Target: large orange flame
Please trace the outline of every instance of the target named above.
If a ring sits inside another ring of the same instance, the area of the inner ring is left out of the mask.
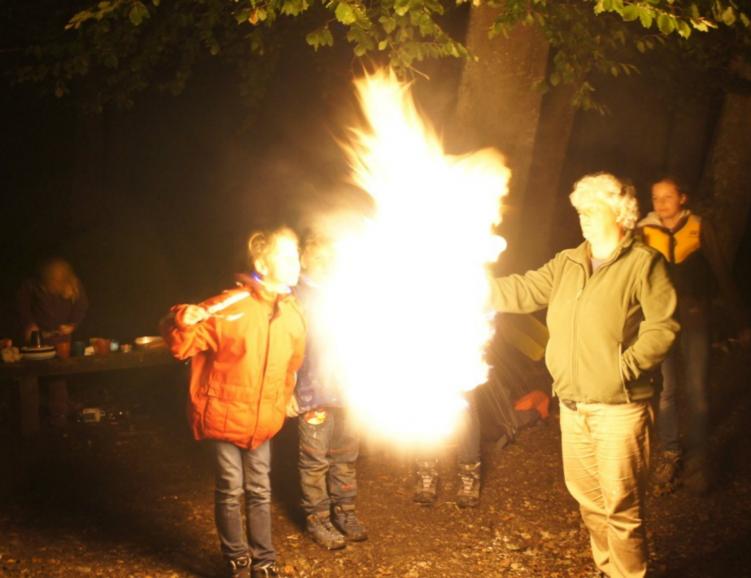
[[[346,147],[356,184],[373,197],[375,214],[334,232],[336,256],[316,317],[324,321],[331,367],[335,367],[352,409],[369,430],[400,441],[438,442],[451,432],[465,404],[463,394],[488,379],[483,350],[492,335],[492,314],[488,308],[487,264],[496,260],[506,243],[492,231],[501,218],[500,202],[511,174],[498,152],[488,149],[460,157],[445,154],[439,139],[418,113],[408,86],[398,81],[393,72],[381,71],[355,81],[357,92],[368,126],[354,130],[351,142]]]

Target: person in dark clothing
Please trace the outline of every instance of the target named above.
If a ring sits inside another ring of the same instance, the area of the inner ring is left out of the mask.
[[[18,313],[24,342],[28,343],[33,332],[39,332],[43,344],[59,346],[69,344],[73,333],[84,319],[89,305],[85,290],[70,264],[66,260],[56,257],[42,262],[34,276],[23,282],[17,296]],[[65,425],[70,408],[66,380],[57,378],[47,382],[50,423],[56,426]]]
[[[686,478],[690,486],[701,493],[709,487],[706,465],[706,446],[708,438],[708,419],[707,388],[710,345],[710,304],[714,288],[718,287],[725,303],[732,310],[741,341],[746,346],[751,339],[747,314],[731,277],[729,268],[711,223],[687,209],[688,196],[673,178],[664,178],[652,186],[652,201],[654,210],[638,223],[639,232],[645,243],[661,252],[668,262],[668,269],[675,286],[678,297],[677,318],[682,328],[676,345],[662,364],[663,388],[661,392],[657,422],[661,448],[655,475],[657,493],[666,493],[674,488],[683,465],[683,454],[686,449]],[[689,419],[685,448],[680,444],[677,398],[679,388],[685,396]]]
[[[355,513],[355,501],[357,493],[356,464],[359,452],[359,437],[345,404],[345,400],[337,379],[335,370],[328,364],[320,314],[321,284],[325,279],[334,251],[328,240],[311,235],[304,243],[301,260],[303,274],[297,289],[297,295],[305,309],[308,331],[307,354],[300,370],[291,414],[298,414],[299,448],[299,468],[307,532],[315,542],[326,549],[333,550],[345,547],[347,541],[357,542],[367,540],[367,532]]]
[[[43,342],[51,345],[71,339],[71,335],[84,319],[89,304],[85,290],[70,264],[62,258],[52,258],[41,263],[35,275],[23,282],[18,294],[18,309],[24,341],[28,342],[33,331],[40,331]]]

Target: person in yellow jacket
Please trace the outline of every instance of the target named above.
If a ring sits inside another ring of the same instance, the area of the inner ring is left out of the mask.
[[[527,313],[546,308],[549,340],[546,350],[546,364],[552,376],[554,393],[559,398],[564,478],[569,491],[579,504],[582,518],[589,531],[593,558],[600,572],[610,577],[644,577],[648,568],[644,504],[650,456],[650,437],[654,413],[652,401],[659,389],[659,367],[673,343],[679,327],[673,318],[677,298],[664,260],[658,252],[635,239],[632,233],[639,214],[634,191],[611,174],[599,173],[579,179],[570,198],[579,215],[584,241],[580,246],[560,252],[540,269],[491,281],[493,307],[500,312]]]
[[[638,223],[638,230],[644,242],[659,251],[665,258],[678,295],[678,319],[682,328],[677,344],[662,365],[663,387],[660,398],[657,426],[661,448],[655,475],[657,493],[667,493],[674,488],[683,465],[683,450],[679,438],[677,391],[682,390],[687,406],[689,419],[685,448],[687,456],[685,478],[693,491],[704,492],[709,488],[708,471],[705,454],[708,437],[708,408],[707,397],[708,365],[710,346],[710,301],[716,285],[725,302],[733,310],[733,317],[737,322],[741,341],[746,345],[751,337],[746,313],[711,224],[686,208],[688,197],[674,178],[664,178],[652,185],[652,202],[654,210]]]

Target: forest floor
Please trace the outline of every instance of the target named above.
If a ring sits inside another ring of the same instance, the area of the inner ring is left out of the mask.
[[[15,438],[7,416],[0,429],[0,576],[63,577],[217,577],[222,568],[213,521],[213,472],[205,447],[190,440],[183,420],[182,377],[172,373],[156,379],[123,375],[114,383],[100,384],[92,376],[70,386],[77,403],[129,411],[130,417],[117,423],[74,424],[62,431],[49,429],[32,441]],[[358,464],[358,511],[369,532],[369,540],[336,552],[323,551],[304,535],[297,483],[294,421],[289,423],[275,441],[273,519],[275,545],[284,574],[293,577],[493,577],[497,576],[586,577],[594,574],[586,532],[562,478],[559,427],[555,410],[548,421],[521,432],[509,446],[487,445],[484,449],[484,480],[481,506],[470,510],[456,507],[453,450],[448,448],[440,466],[442,475],[439,499],[433,507],[421,507],[412,501],[412,462],[405,454],[366,445]],[[648,522],[652,566],[659,576],[680,577],[751,576],[751,394],[748,365],[741,354],[716,353],[713,374],[713,433],[711,453],[712,490],[699,496],[683,485],[670,495],[649,497]]]

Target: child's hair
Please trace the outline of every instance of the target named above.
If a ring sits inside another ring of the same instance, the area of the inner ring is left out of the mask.
[[[265,258],[273,251],[278,240],[282,238],[286,238],[298,242],[298,238],[295,232],[290,228],[286,226],[283,226],[273,229],[258,231],[251,234],[248,240],[248,252],[251,266],[255,269],[256,262]]]
[[[687,189],[683,181],[671,175],[665,175],[652,183],[655,185],[662,183],[672,185],[678,193],[679,195],[683,195],[688,196]]]
[[[318,232],[306,232],[301,241],[301,254],[308,253],[331,247],[332,243],[331,239],[324,235]]]

